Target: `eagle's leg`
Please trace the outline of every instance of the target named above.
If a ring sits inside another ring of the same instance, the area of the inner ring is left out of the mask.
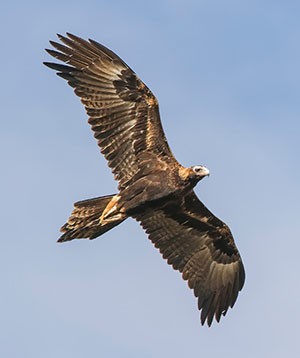
[[[118,206],[118,203],[120,199],[120,195],[114,195],[103,211],[102,215],[100,217],[99,221],[101,225],[104,225],[110,222],[121,219],[124,217],[124,210]]]

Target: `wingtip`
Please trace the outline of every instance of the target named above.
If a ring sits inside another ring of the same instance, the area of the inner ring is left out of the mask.
[[[81,39],[81,38],[69,32],[66,32],[66,34],[69,38],[73,40],[76,39]]]
[[[52,50],[48,48],[45,48],[45,50],[48,54],[49,52],[50,51]],[[51,42],[50,43],[51,45]]]
[[[56,41],[50,40],[49,39],[49,44],[50,42],[51,46],[56,47],[54,46],[58,43]],[[47,49],[46,50],[47,52]]]
[[[64,233],[61,237],[60,236],[58,240],[57,238],[57,243],[60,243],[58,244],[72,240],[72,238],[71,238],[66,234],[68,233]]]
[[[52,69],[54,69],[53,66],[54,64],[50,62],[44,61],[43,64],[48,67]],[[46,50],[47,52],[47,49]]]
[[[54,57],[55,57],[54,54],[55,51],[51,49],[46,48],[45,51],[50,55]]]
[[[60,227],[60,230],[59,231],[63,234],[57,239],[57,243],[61,243],[67,241],[66,239],[66,235],[68,231],[67,230],[67,223]]]
[[[213,319],[210,319],[210,321],[207,317],[203,318],[205,319],[201,318],[200,322],[201,320],[201,324],[203,327],[206,323],[208,327],[211,327]]]

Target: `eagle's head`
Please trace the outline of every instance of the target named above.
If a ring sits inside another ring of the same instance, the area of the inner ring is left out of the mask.
[[[190,167],[190,179],[197,182],[204,178],[204,177],[209,176],[210,172],[209,171],[205,166],[201,165],[198,165]]]
[[[205,166],[201,165],[191,166],[192,173],[190,174],[194,174],[197,177],[201,179],[205,177],[205,176],[209,176],[210,172],[209,171]]]
[[[180,167],[179,170],[179,175],[180,177],[183,181],[188,182],[193,185],[193,186],[197,184],[200,180],[209,175],[209,170],[204,166],[200,165],[196,165],[188,168],[184,167]]]

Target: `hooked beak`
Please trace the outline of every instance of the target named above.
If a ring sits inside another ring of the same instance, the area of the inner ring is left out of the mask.
[[[209,169],[204,166],[202,166],[202,169],[200,174],[204,177],[207,176],[211,175],[210,174],[210,173]]]

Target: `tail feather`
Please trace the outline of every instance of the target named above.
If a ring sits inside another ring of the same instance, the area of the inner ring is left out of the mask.
[[[111,220],[108,222],[103,222],[100,218],[107,206],[113,199],[116,195],[105,196],[81,201],[74,203],[74,208],[67,222],[62,226],[60,230],[63,234],[58,240],[58,242],[63,242],[83,238],[93,239],[105,233],[126,219],[125,215],[118,216],[116,220]]]

